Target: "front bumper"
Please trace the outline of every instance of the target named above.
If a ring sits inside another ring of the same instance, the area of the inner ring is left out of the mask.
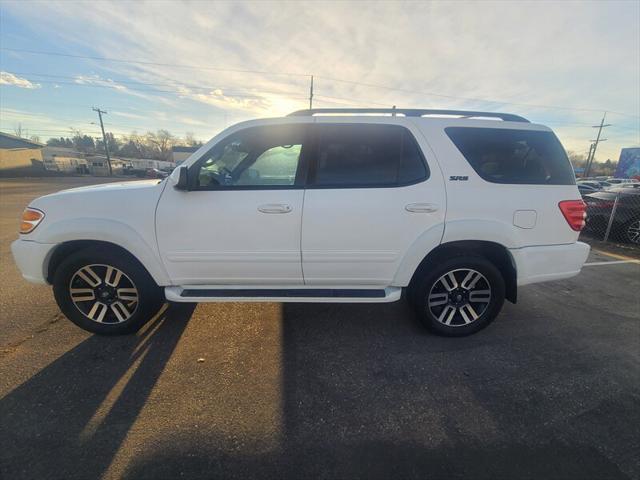
[[[47,267],[50,256],[56,244],[45,244],[23,239],[18,239],[11,244],[11,249],[14,260],[23,277],[28,281],[33,283],[44,284],[48,283],[46,279],[47,275]]]
[[[518,286],[542,282],[565,279],[575,276],[579,273],[589,254],[590,246],[582,242],[576,242],[572,244],[562,245],[527,247],[509,250],[514,260],[517,273],[517,282]]]

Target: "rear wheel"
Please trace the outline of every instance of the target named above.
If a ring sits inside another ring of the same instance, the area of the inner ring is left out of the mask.
[[[61,310],[75,324],[88,331],[100,334],[122,334],[135,332],[157,313],[163,302],[162,292],[147,272],[135,259],[121,253],[99,247],[92,247],[73,254],[60,264],[54,275],[53,282],[54,295]]]
[[[476,256],[453,257],[429,269],[417,283],[412,292],[413,305],[420,320],[427,328],[436,333],[449,336],[462,336],[474,333],[487,326],[499,313],[504,302],[505,290],[504,280],[498,269],[485,258]]]

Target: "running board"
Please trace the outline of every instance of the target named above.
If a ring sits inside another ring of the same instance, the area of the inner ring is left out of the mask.
[[[165,295],[167,300],[173,302],[293,302],[342,303],[378,303],[393,302],[400,299],[402,289],[398,287],[389,287],[382,289],[360,288],[342,288],[338,289],[324,288],[254,288],[198,286],[171,286],[165,288]]]

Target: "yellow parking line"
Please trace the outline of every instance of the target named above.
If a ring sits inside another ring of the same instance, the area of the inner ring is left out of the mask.
[[[583,264],[584,267],[593,266],[600,266],[626,264],[640,264],[640,260],[611,260],[613,261],[593,262],[588,262]]]
[[[595,249],[592,249],[593,252],[605,255],[614,258],[621,260],[638,261],[638,258],[631,257],[623,255],[611,253]]]

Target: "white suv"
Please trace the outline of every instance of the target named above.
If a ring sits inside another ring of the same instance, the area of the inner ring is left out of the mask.
[[[577,240],[586,214],[570,163],[559,141],[550,129],[510,114],[440,110],[303,110],[282,118],[251,121],[231,126],[197,151],[165,180],[138,181],[72,189],[35,199],[24,212],[20,238],[11,245],[14,257],[26,280],[52,284],[56,301],[67,317],[82,328],[102,335],[135,332],[156,313],[165,299],[172,302],[265,301],[288,302],[392,302],[400,299],[403,289],[424,325],[437,333],[458,336],[476,332],[496,318],[505,298],[515,303],[518,286],[578,275],[590,248]]]

